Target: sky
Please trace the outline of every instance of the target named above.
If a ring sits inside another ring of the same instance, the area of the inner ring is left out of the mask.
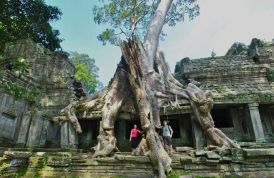
[[[274,0],[197,0],[200,7],[200,15],[191,21],[186,21],[178,23],[175,27],[165,27],[164,29],[167,34],[165,41],[160,42],[160,48],[165,54],[166,59],[169,64],[172,71],[174,71],[175,64],[181,59],[185,57],[196,58],[209,57],[213,50],[219,56],[224,55],[231,45],[235,42],[242,42],[248,45],[254,37],[270,41],[274,38],[274,25],[273,21],[274,15]],[[61,36],[64,40],[61,45],[65,52],[75,51],[87,54],[96,60],[96,64],[99,68],[99,79],[105,86],[113,76],[121,55],[119,47],[108,45],[104,46],[98,41],[96,37],[103,29],[103,27],[95,24],[93,18],[92,9],[96,1],[92,0],[44,0],[48,4],[58,6],[61,10],[63,14],[61,20],[52,23],[54,28],[60,30]]]

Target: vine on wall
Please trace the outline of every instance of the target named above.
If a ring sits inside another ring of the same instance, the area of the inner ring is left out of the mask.
[[[24,99],[30,103],[30,104],[34,104],[37,103],[37,99],[41,94],[41,92],[39,88],[35,87],[28,88],[10,78],[6,78],[2,77],[0,80],[1,85],[3,90],[9,94],[15,97],[15,99]],[[28,75],[29,72],[28,72],[31,66],[24,58],[20,57],[15,58],[11,58],[3,57],[3,55],[0,55],[0,75],[3,76],[5,72],[10,72],[16,76],[16,77],[20,78],[24,75]]]

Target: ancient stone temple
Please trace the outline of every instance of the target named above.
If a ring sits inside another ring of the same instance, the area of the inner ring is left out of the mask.
[[[22,57],[32,64],[29,75],[19,77],[7,71],[3,77],[11,78],[30,90],[36,87],[41,93],[37,98],[38,104],[32,104],[26,99],[17,99],[5,90],[4,87],[0,87],[0,119],[1,155],[2,162],[10,164],[2,169],[3,163],[0,169],[0,174],[8,177],[16,172],[25,177],[91,177],[95,176],[148,177],[153,177],[154,173],[149,158],[145,156],[133,156],[128,153],[130,151],[129,134],[134,124],[141,126],[132,108],[124,108],[115,122],[114,134],[117,139],[119,151],[113,157],[101,158],[93,158],[89,149],[95,145],[100,129],[101,111],[85,112],[78,117],[82,130],[82,134],[76,134],[71,122],[65,122],[61,125],[54,122],[53,118],[58,115],[61,110],[76,98],[80,98],[85,95],[81,85],[73,77],[75,69],[65,53],[54,53],[43,49],[30,41],[23,41],[16,44],[9,45],[4,52],[11,57]],[[193,112],[188,100],[178,100],[161,109],[161,120],[167,119],[174,132],[172,141],[175,151],[172,156],[172,168],[177,172],[172,175],[178,177],[183,175],[229,177],[270,177],[274,175],[274,42],[267,43],[254,38],[249,46],[239,43],[234,43],[225,56],[214,56],[206,58],[196,59],[185,58],[178,62],[175,68],[175,77],[183,84],[193,83],[202,89],[211,91],[214,101],[214,107],[211,113],[216,127],[222,131],[239,144],[242,148],[212,150],[210,140],[206,137],[199,124],[195,121]],[[22,169],[23,164],[27,165],[28,169]]]
[[[29,40],[25,40],[13,44],[7,45],[5,52],[6,58],[21,58],[27,61],[30,66],[29,73],[19,77],[14,73],[8,70],[3,73],[3,81],[8,78],[12,81],[16,82],[19,86],[27,89],[26,92],[31,92],[35,89],[39,93],[34,99],[36,103],[29,102],[28,98],[17,98],[4,87],[4,82],[0,86],[0,128],[1,146],[14,147],[60,147],[60,126],[52,121],[50,120],[74,98],[77,92],[78,96],[81,91],[75,91],[78,87],[74,87],[77,82],[74,78],[75,67],[68,59],[67,54],[59,52],[54,53],[43,49],[38,45]]]
[[[264,44],[258,40],[254,39],[249,47],[239,43],[235,43],[229,50],[225,56],[196,59],[185,58],[178,62],[175,71],[175,76],[184,84],[191,82],[196,84],[204,90],[212,90],[214,101],[214,106],[212,114],[216,127],[220,129],[231,138],[240,143],[242,142],[251,144],[252,142],[257,144],[266,143],[270,143],[274,141],[274,112],[273,108],[274,100],[273,69],[274,63],[274,43]],[[173,145],[178,146],[188,146],[198,148],[202,148],[207,145],[207,140],[198,125],[194,121],[192,112],[188,101],[179,100],[180,108],[170,106],[166,108],[162,108],[162,119],[168,119],[174,131],[173,140]],[[84,148],[92,146],[96,141],[96,136],[99,132],[100,111],[96,111],[89,116],[83,116],[80,122],[83,126],[84,134],[79,136],[79,147]],[[136,117],[127,113],[121,113],[120,118],[116,123],[116,136],[121,149],[125,150],[129,149],[129,136],[130,130],[134,124],[140,125]]]

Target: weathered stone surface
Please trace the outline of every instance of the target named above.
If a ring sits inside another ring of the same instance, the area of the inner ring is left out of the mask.
[[[183,165],[184,164],[192,163],[192,157],[185,155],[180,157],[180,161]]]
[[[175,147],[175,150],[178,152],[187,152],[193,150],[193,148],[191,147]]]
[[[206,151],[206,157],[209,159],[220,159],[221,158],[220,155],[219,156],[216,152],[212,151],[208,151],[207,153]]]
[[[200,151],[196,151],[195,154],[195,156],[205,156],[207,152],[208,151],[201,150]]]
[[[231,149],[232,156],[232,160],[236,162],[242,162],[244,160],[243,155],[243,150],[241,149]]]
[[[129,163],[132,162],[148,163],[150,163],[150,161],[149,157],[145,156],[129,156],[119,155],[115,155],[115,159],[119,160],[120,161],[125,161]]]
[[[237,42],[233,44],[230,48],[225,55],[225,56],[229,56],[242,55],[247,55],[248,53],[248,47],[243,43],[237,43]]]
[[[248,105],[250,116],[252,126],[255,139],[256,142],[261,142],[265,141],[264,131],[263,128],[261,119],[258,106],[259,106],[258,103],[250,103],[252,104],[248,104]]]
[[[191,115],[191,119],[192,131],[193,135],[192,139],[194,144],[194,147],[198,150],[200,150],[204,148],[205,144],[205,135],[202,130],[202,128],[197,122],[194,117],[195,117],[192,113]]]
[[[135,161],[133,156],[122,154],[115,155],[115,157],[107,158],[100,158],[92,159],[87,153],[53,152],[40,152],[32,154],[29,158],[29,163],[27,171],[23,177],[29,178],[30,177],[35,177],[35,173],[39,172],[39,176],[52,178],[57,177],[70,177],[72,176],[85,178],[96,177],[113,177],[118,176],[128,178],[137,178],[142,177],[146,178],[154,177],[150,161]],[[219,177],[272,177],[274,168],[274,160],[270,158],[268,162],[265,162],[265,157],[252,157],[252,161],[249,161],[249,157],[245,157],[242,162],[231,161],[229,157],[218,160],[207,159],[205,156],[196,158],[186,155],[186,153],[178,154],[181,159],[179,162],[175,161],[172,165],[173,170],[177,172],[178,176]],[[23,164],[27,165],[27,163],[22,161],[24,159],[18,159],[27,156],[20,156],[21,153],[15,153],[15,150],[12,154],[20,157],[13,157],[12,170],[14,173],[19,170],[15,168]],[[252,152],[256,150],[261,153],[262,149],[244,149],[244,152],[248,151]],[[140,157],[136,157],[138,159],[144,159]],[[241,149],[237,149],[238,153]]]
[[[231,150],[229,149],[219,149],[218,152],[219,155],[222,156],[226,156],[231,155]]]
[[[49,136],[51,132],[60,133],[60,128],[50,124],[50,118],[58,114],[60,110],[68,104],[72,98],[76,97],[73,83],[75,80],[73,77],[75,70],[75,68],[68,58],[67,54],[60,52],[51,52],[43,48],[29,40],[23,40],[13,44],[7,45],[4,53],[6,57],[18,58],[19,57],[24,58],[31,66],[28,74],[25,74],[20,77],[15,76],[12,72],[5,72],[3,78],[10,79],[26,88],[30,90],[39,88],[39,97],[36,98],[37,104],[31,106],[27,99],[15,100],[11,95],[5,94],[6,92],[0,84],[0,129],[0,137],[8,138],[18,146],[41,147],[48,146],[46,147],[60,146],[60,136],[56,135],[54,137]],[[77,90],[79,90],[79,86],[77,85]]]
[[[259,157],[263,158],[274,157],[274,148],[271,148],[267,149],[243,149],[244,156],[247,157]]]
[[[26,152],[12,151],[5,151],[4,153],[4,157],[8,159],[15,158],[29,158],[32,154],[30,152]]]
[[[232,158],[227,156],[224,156],[220,158],[220,162],[223,163],[230,163],[232,160]]]
[[[239,55],[220,56],[213,59],[211,57],[198,59],[186,60],[177,63],[177,66],[175,72],[175,76],[181,81],[186,79],[190,81],[196,81],[200,83],[200,87],[205,90],[209,90],[213,91],[213,97],[216,104],[240,103],[255,102],[273,103],[274,101],[273,91],[274,91],[273,85],[269,83],[268,74],[269,69],[273,69],[273,61],[269,58],[273,58],[274,44],[272,43],[266,45],[256,45],[259,52],[260,62],[253,61],[247,54]],[[264,65],[269,64],[271,65]]]

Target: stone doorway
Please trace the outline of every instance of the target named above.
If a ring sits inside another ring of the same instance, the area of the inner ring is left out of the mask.
[[[99,131],[100,121],[98,120],[81,120],[80,123],[83,132],[82,133],[78,135],[78,141],[79,143],[78,148],[83,149],[89,149],[94,146],[96,145],[97,141],[97,136],[99,135]]]

